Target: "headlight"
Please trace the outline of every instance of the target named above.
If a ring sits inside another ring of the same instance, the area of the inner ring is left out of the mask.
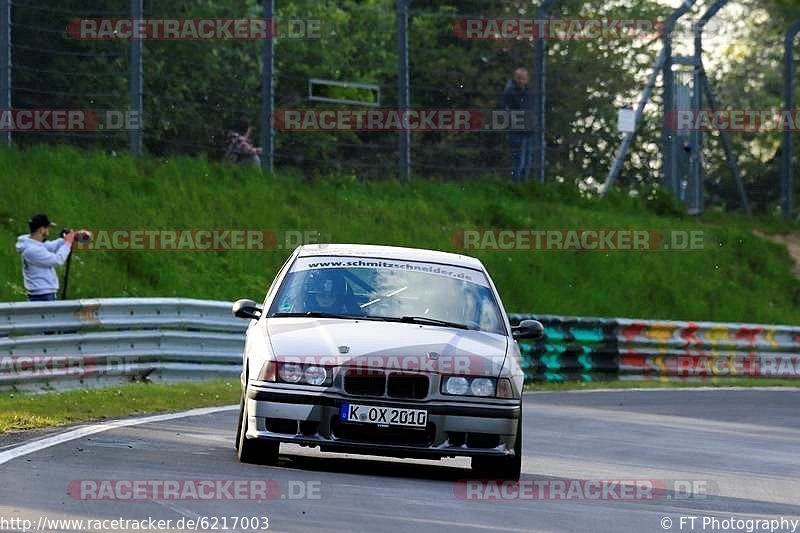
[[[277,375],[280,382],[295,384],[305,384],[315,386],[331,386],[333,379],[333,370],[319,365],[309,365],[291,362],[281,362],[270,365],[273,368],[277,366]],[[272,381],[276,381],[273,377]]]
[[[445,380],[443,390],[446,394],[455,395],[463,395],[467,394],[469,387],[469,383],[467,379],[463,377],[450,377]]]
[[[470,386],[470,390],[473,395],[478,396],[494,396],[495,390],[494,384],[493,380],[486,378],[476,378],[472,380]]]
[[[441,392],[448,395],[457,395],[462,396],[467,395],[483,397],[495,396],[496,384],[495,378],[477,377],[445,376],[442,381]]]
[[[308,366],[305,370],[303,377],[304,377],[304,382],[311,385],[321,385],[326,382],[327,377],[327,373],[324,367],[316,366]]]
[[[303,376],[303,369],[300,364],[292,363],[286,363],[279,365],[279,377],[284,381],[291,383],[298,383]]]

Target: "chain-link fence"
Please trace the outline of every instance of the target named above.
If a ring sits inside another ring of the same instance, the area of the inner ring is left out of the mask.
[[[0,0],[0,108],[13,112],[1,129],[5,141],[18,145],[47,142],[120,152],[201,155],[213,160],[238,158],[230,151],[232,129],[243,136],[246,147],[261,147],[261,165],[310,177],[334,174],[367,179],[414,175],[454,178],[511,175],[516,167],[518,179],[576,182],[584,191],[594,190],[606,181],[620,145],[616,111],[623,106],[634,108],[664,44],[659,25],[674,11],[657,0],[641,0],[632,5],[549,0],[538,5],[522,1],[470,0],[454,3],[399,0],[209,0],[187,3],[176,0],[98,0],[90,7],[81,1]],[[761,210],[775,204],[780,161],[774,141],[780,132],[767,133],[760,145],[748,131],[723,138],[711,130],[700,149],[691,145],[704,137],[682,129],[678,149],[666,142],[664,96],[669,91],[673,111],[694,112],[697,80],[716,90],[721,104],[753,109],[769,100],[773,77],[764,77],[765,96],[758,101],[740,85],[725,84],[717,73],[717,50],[740,44],[743,33],[727,35],[722,29],[741,9],[728,15],[728,22],[709,25],[707,77],[696,78],[691,58],[694,24],[703,13],[726,6],[726,0],[688,1],[672,37],[675,76],[665,85],[666,68],[659,72],[625,158],[619,161],[619,186],[642,193],[655,184],[667,184],[697,213],[710,201],[729,207],[742,207],[743,181]],[[524,116],[520,124],[499,112],[509,107],[503,91],[517,90],[511,81],[520,66],[528,70],[527,90],[513,95]],[[783,52],[780,39],[760,55],[766,65]],[[728,66],[726,76],[746,76]],[[765,185],[758,172],[776,182]],[[620,22],[634,28],[621,32]]]

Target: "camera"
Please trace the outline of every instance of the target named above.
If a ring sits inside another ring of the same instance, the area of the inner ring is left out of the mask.
[[[91,241],[92,237],[91,233],[87,231],[83,230],[76,230],[75,237],[75,242],[82,243],[86,243]],[[63,238],[67,234],[74,230],[70,228],[65,228],[61,230],[60,236]]]

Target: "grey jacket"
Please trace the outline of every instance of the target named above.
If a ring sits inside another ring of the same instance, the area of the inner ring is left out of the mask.
[[[71,250],[71,245],[61,238],[45,242],[41,242],[32,238],[27,234],[19,236],[16,243],[16,251],[21,254],[22,262],[24,286],[29,295],[36,295],[56,293],[60,284],[54,267],[64,264]]]

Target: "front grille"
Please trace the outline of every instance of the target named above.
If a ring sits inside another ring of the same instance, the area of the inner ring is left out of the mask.
[[[372,424],[348,423],[343,422],[337,417],[332,417],[331,422],[331,433],[334,439],[374,444],[425,446],[430,446],[433,442],[436,431],[434,424],[430,423],[424,428],[393,427],[378,427]]]
[[[386,376],[384,372],[379,372],[361,369],[347,371],[344,377],[344,389],[347,394],[362,396],[384,396],[386,389]]]
[[[387,395],[392,398],[423,399],[428,395],[429,384],[429,380],[427,376],[418,374],[393,373],[388,376]]]

